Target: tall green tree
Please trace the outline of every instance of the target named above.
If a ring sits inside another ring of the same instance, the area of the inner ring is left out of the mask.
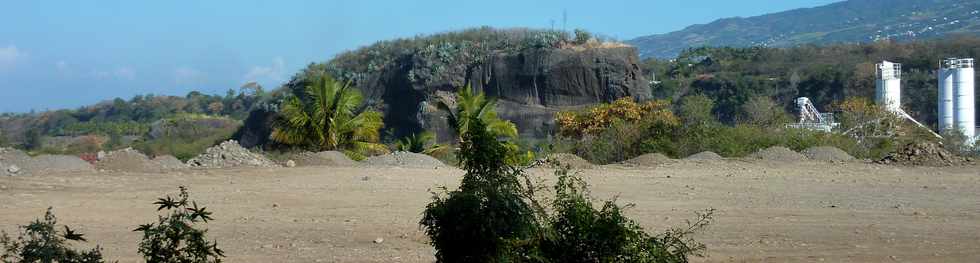
[[[492,136],[515,138],[518,134],[516,126],[513,122],[500,119],[496,111],[496,100],[492,98],[488,98],[483,92],[474,92],[468,84],[466,87],[459,89],[455,97],[455,101],[447,101],[445,100],[438,102],[437,107],[442,110],[448,113],[447,119],[450,125],[459,137],[467,133],[471,126],[471,120],[476,119],[482,120],[485,128]]]
[[[348,82],[341,82],[326,74],[317,75],[305,89],[296,92],[287,98],[282,105],[279,118],[275,121],[271,139],[276,142],[319,151],[332,150],[341,150],[353,157],[360,157],[369,152],[387,152],[386,146],[379,143],[380,131],[383,125],[381,112],[370,110],[361,110],[363,96]]]

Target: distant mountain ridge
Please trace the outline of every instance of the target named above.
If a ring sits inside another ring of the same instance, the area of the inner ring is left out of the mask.
[[[725,18],[706,24],[692,25],[682,30],[664,34],[644,36],[626,42],[638,48],[641,57],[673,58],[685,49],[706,46],[721,46],[744,47],[756,46],[785,47],[807,44],[849,43],[868,42],[887,39],[899,41],[906,41],[962,34],[980,35],[980,0],[850,0],[818,7],[799,9],[746,18]]]

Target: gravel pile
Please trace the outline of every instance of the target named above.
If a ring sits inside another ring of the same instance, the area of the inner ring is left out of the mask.
[[[654,167],[676,161],[662,154],[658,153],[649,153],[651,154],[646,154],[627,160],[622,163],[625,165],[639,167]]]
[[[294,161],[296,165],[301,167],[306,166],[323,166],[346,167],[351,167],[359,165],[343,153],[336,151],[325,151],[316,153],[310,152],[304,152],[290,155],[289,159]]]
[[[98,160],[95,164],[95,167],[100,170],[111,171],[138,172],[147,173],[158,173],[165,172],[165,169],[158,163],[153,161],[148,157],[138,151],[131,148],[113,151],[106,153],[98,153]]]
[[[788,162],[803,161],[807,160],[807,157],[787,148],[779,146],[774,146],[766,149],[761,150],[748,156],[749,158],[770,161]]]
[[[588,161],[578,156],[573,154],[563,153],[555,153],[547,156],[541,160],[547,167],[556,168],[563,166],[567,166],[573,169],[591,169],[595,166]]]
[[[188,165],[184,163],[177,158],[173,156],[169,155],[165,155],[161,156],[157,156],[151,160],[164,169],[169,170],[175,170],[184,169],[188,168]]]
[[[9,176],[34,175],[49,173],[82,172],[87,172],[94,171],[94,167],[89,163],[76,156],[62,155],[43,155],[31,157],[22,151],[9,148],[0,148],[0,175]]]
[[[264,156],[259,154],[254,153],[240,146],[236,140],[229,140],[218,145],[208,148],[206,152],[188,161],[188,165],[192,167],[211,168],[257,167],[277,167],[278,165]]]
[[[892,153],[875,163],[884,164],[894,164],[920,166],[950,166],[967,164],[970,160],[953,154],[947,151],[940,146],[936,144],[925,142],[907,144],[896,152]]]
[[[64,155],[41,155],[32,158],[23,168],[28,173],[36,175],[46,173],[79,172],[88,172],[95,171],[94,167],[89,163],[76,156]]]
[[[447,166],[439,160],[430,156],[423,154],[399,151],[393,153],[377,156],[370,157],[362,161],[361,163],[369,166],[393,167],[392,166],[408,168],[433,168]]]
[[[703,152],[699,153],[686,157],[685,160],[701,161],[722,160],[725,158],[714,152],[708,151]]]
[[[853,161],[856,159],[844,151],[838,148],[829,146],[819,146],[815,147],[810,147],[801,153],[811,160],[833,162],[848,162]]]

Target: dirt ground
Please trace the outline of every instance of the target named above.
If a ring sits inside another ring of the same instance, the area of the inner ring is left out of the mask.
[[[980,171],[977,166],[943,168],[887,166],[856,163],[840,164],[808,162],[795,164],[735,161],[701,163],[684,161],[653,168],[605,167],[584,171],[597,198],[618,197],[621,202],[637,205],[627,213],[651,231],[659,231],[668,226],[682,226],[699,210],[716,208],[715,221],[698,239],[708,245],[707,257],[693,259],[702,262],[980,262]],[[0,229],[9,232],[41,215],[51,205],[62,224],[68,224],[86,234],[91,246],[101,243],[107,258],[127,262],[140,261],[135,249],[141,235],[132,231],[138,224],[156,221],[155,198],[176,193],[178,185],[189,185],[192,197],[215,212],[209,233],[228,254],[227,262],[432,262],[433,252],[417,223],[421,212],[430,197],[428,190],[444,185],[455,187],[462,173],[455,169],[355,168],[306,167],[226,170],[193,170],[162,175],[95,172],[83,174],[57,174],[0,178]],[[548,170],[533,171],[543,178],[551,178]],[[383,243],[372,242],[383,237]]]

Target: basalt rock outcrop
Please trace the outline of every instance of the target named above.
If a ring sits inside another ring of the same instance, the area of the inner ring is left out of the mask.
[[[397,137],[425,130],[434,131],[442,142],[454,138],[445,120],[445,114],[434,107],[439,100],[451,100],[458,88],[469,86],[490,96],[498,99],[498,111],[501,118],[512,121],[517,125],[523,136],[540,137],[546,136],[551,128],[555,113],[559,110],[612,101],[624,97],[631,96],[642,100],[651,97],[648,85],[639,68],[637,53],[633,47],[620,47],[581,49],[532,49],[516,52],[495,52],[485,59],[469,65],[450,65],[435,73],[430,70],[418,70],[427,66],[423,60],[412,57],[404,58],[366,76],[358,85],[369,102],[379,105],[385,114],[386,129],[392,129]]]
[[[445,113],[436,108],[437,103],[442,100],[452,101],[459,88],[468,86],[498,100],[499,117],[516,123],[522,137],[545,138],[553,127],[554,114],[560,110],[580,108],[598,103],[610,102],[623,97],[633,97],[640,100],[650,99],[651,95],[647,80],[642,75],[636,50],[623,44],[610,46],[562,48],[533,48],[520,51],[491,51],[483,58],[459,60],[466,63],[433,62],[431,57],[415,54],[404,55],[370,72],[360,72],[356,85],[363,93],[366,104],[383,112],[386,132],[397,138],[428,130],[436,133],[439,141],[448,142],[455,137],[445,118]],[[254,111],[247,119],[243,128],[234,136],[245,147],[272,146],[268,139],[276,113],[271,111]],[[298,77],[283,86],[288,90],[300,90],[305,87],[304,79]]]

